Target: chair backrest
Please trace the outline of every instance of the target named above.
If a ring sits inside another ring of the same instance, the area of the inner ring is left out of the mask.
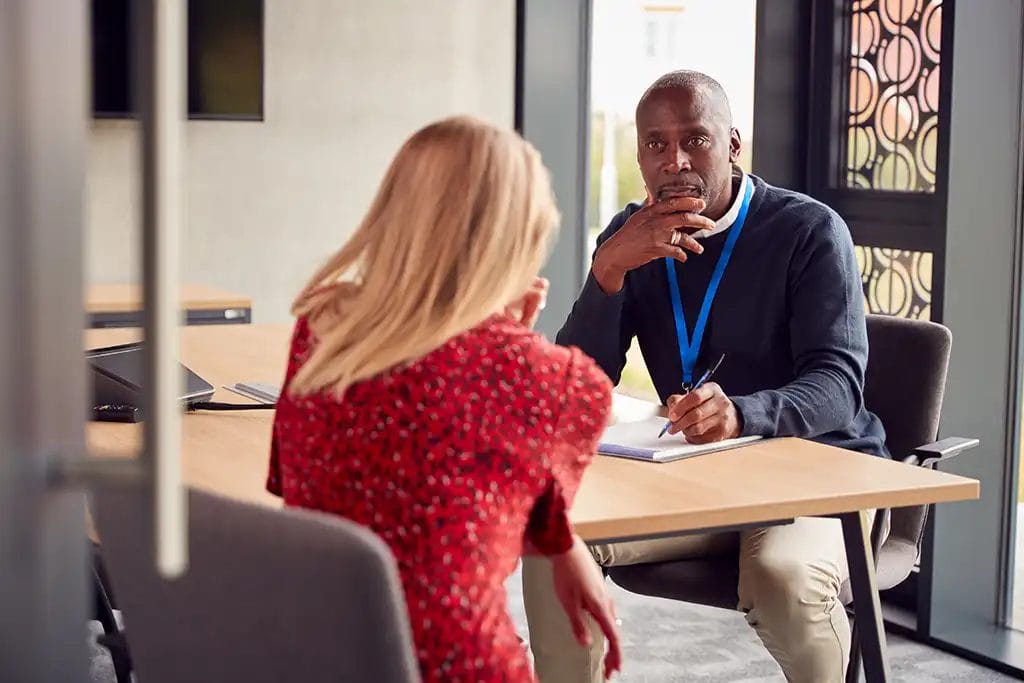
[[[869,356],[864,392],[865,406],[881,419],[887,435],[886,444],[894,459],[902,460],[910,456],[914,449],[934,441],[937,435],[951,346],[951,332],[943,326],[932,322],[869,314],[867,321]],[[920,548],[927,511],[927,505],[891,510],[890,531],[886,546],[902,546],[915,549],[910,553],[892,553],[893,557],[907,558],[906,566],[900,568],[901,580],[910,572]]]
[[[937,436],[951,345],[951,332],[944,326],[931,322],[870,314],[867,318],[869,355],[864,393],[865,407],[881,419],[887,433],[887,446],[894,459],[901,460],[910,455],[915,448],[933,442]]]
[[[154,572],[150,497],[133,491],[109,491],[96,495],[94,514],[117,605],[123,612],[126,636],[138,679],[150,683],[190,681],[245,681],[249,683],[292,681],[350,681],[360,683],[411,683],[418,680],[405,609],[394,560],[383,542],[367,530],[339,518],[300,510],[264,508],[190,490],[189,570],[184,577],[168,582]]]

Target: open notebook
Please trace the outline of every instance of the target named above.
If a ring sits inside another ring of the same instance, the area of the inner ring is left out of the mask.
[[[609,426],[602,436],[598,449],[599,454],[630,458],[655,462],[668,462],[717,451],[726,450],[747,444],[762,438],[757,436],[744,437],[708,444],[689,444],[682,435],[666,435],[659,440],[658,435],[665,423],[665,419],[661,417],[653,417],[641,421],[623,422]]]

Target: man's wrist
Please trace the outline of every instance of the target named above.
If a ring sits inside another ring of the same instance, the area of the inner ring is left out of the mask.
[[[618,293],[624,285],[625,270],[618,267],[613,264],[609,253],[602,247],[595,256],[591,270],[596,281],[605,294],[610,296]]]
[[[742,411],[736,401],[731,398],[729,398],[732,414],[733,412],[735,423],[735,433],[732,438],[739,438],[744,436],[745,419]]]
[[[738,438],[742,436],[743,432],[743,423],[742,416],[738,413],[740,412],[733,407],[734,415],[734,425],[733,432],[730,436],[730,438]]]

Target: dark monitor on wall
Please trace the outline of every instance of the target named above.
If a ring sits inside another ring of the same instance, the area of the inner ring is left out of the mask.
[[[259,120],[263,119],[263,0],[189,0],[187,4],[187,104],[189,118]],[[131,91],[132,67],[130,0],[91,0],[93,102],[93,115],[103,118],[125,118],[134,116]]]

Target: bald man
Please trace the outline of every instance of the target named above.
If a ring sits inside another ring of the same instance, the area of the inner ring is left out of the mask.
[[[583,348],[617,384],[631,343],[636,337],[659,396],[669,408],[670,431],[702,444],[741,436],[800,437],[885,457],[884,432],[879,420],[864,408],[862,393],[868,349],[860,275],[849,230],[834,210],[806,196],[770,185],[736,166],[741,146],[724,90],[714,79],[693,71],[668,73],[649,87],[637,106],[638,161],[648,194],[644,204],[628,204],[600,235],[588,279],[556,341]],[[807,517],[787,526],[590,547],[595,560],[604,567],[739,552],[738,606],[786,675],[794,683],[841,683],[850,658],[850,625],[837,593],[848,575],[840,521]],[[592,646],[579,647],[551,589],[550,569],[543,559],[526,559],[523,574],[531,646],[541,683],[588,683],[600,681],[603,643],[599,629],[592,628]],[[714,381],[689,392],[689,385],[725,354]]]

